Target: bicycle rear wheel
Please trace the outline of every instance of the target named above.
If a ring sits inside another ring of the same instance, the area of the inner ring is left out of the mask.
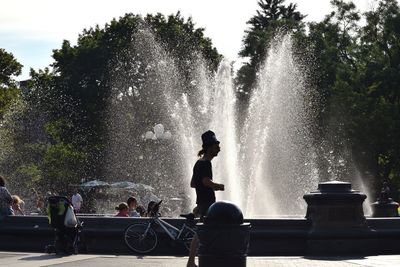
[[[148,253],[155,249],[156,245],[157,247],[158,240],[156,232],[147,224],[143,224],[137,223],[139,224],[133,224],[128,227],[125,231],[124,237],[126,245],[132,250],[136,252],[144,254],[144,253]]]

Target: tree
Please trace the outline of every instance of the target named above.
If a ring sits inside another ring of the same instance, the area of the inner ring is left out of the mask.
[[[173,54],[173,58],[177,59],[177,63],[181,65],[191,59],[190,55],[194,53],[200,53],[207,62],[210,69],[215,71],[218,67],[220,61],[222,57],[218,52],[216,48],[212,46],[212,42],[211,39],[204,36],[204,28],[196,28],[192,18],[188,18],[185,22],[179,11],[177,14],[168,16],[167,18],[163,15],[159,13],[156,15],[147,15],[145,20],[154,31],[159,41],[166,46],[166,50]],[[182,71],[188,67],[186,66],[180,66]]]
[[[357,47],[358,39],[358,22],[360,18],[355,6],[352,2],[347,3],[341,0],[333,0],[331,3],[334,10],[321,22],[313,22],[309,23],[309,32],[307,40],[311,48],[315,64],[310,66],[314,75],[314,82],[321,98],[322,109],[320,110],[321,128],[326,128],[328,121],[332,116],[341,117],[339,113],[347,110],[342,101],[335,102],[334,100],[340,93],[351,92],[341,88],[346,84],[351,87],[357,87],[355,78],[357,74],[357,59],[359,52]],[[333,112],[337,113],[334,116]]]
[[[400,25],[399,9],[397,1],[387,0],[380,1],[376,9],[365,13],[366,23],[362,28],[359,24],[360,16],[352,2],[333,0],[332,4],[334,9],[322,22],[310,23],[310,27],[308,39],[312,46],[316,62],[316,81],[323,100],[320,115],[320,135],[334,134],[338,138],[338,131],[344,137],[350,150],[353,161],[361,171],[362,175],[372,177],[376,191],[380,190],[381,182],[389,179],[396,189],[400,188],[399,161],[399,140],[398,136],[399,126],[399,54],[400,45],[399,41]]]
[[[67,193],[70,188],[66,185],[70,184],[79,183],[86,158],[85,151],[76,146],[71,135],[71,121],[66,117],[60,116],[62,110],[69,110],[70,114],[74,111],[70,107],[70,101],[54,96],[55,75],[46,68],[37,72],[31,69],[31,78],[28,82],[28,90],[24,91],[7,114],[0,128],[0,133],[3,141],[1,145],[0,166],[3,174],[10,178],[10,186],[13,192],[24,195],[28,193],[26,190],[31,188],[42,189],[63,193]]]
[[[277,34],[294,33],[300,33],[304,30],[304,25],[301,21],[306,17],[296,10],[297,5],[292,3],[288,5],[284,5],[285,0],[260,0],[258,3],[260,9],[256,11],[258,13],[247,22],[251,27],[247,30],[243,41],[243,45],[239,55],[245,58],[249,58],[249,62],[244,64],[238,71],[236,82],[240,98],[246,103],[256,80],[256,74],[261,64],[265,58],[267,49],[270,42]]]
[[[1,89],[0,90],[0,121],[2,120],[7,110],[9,110],[10,106],[15,99],[18,98],[19,94],[20,94],[20,90],[16,88],[3,88]]]
[[[379,187],[383,181],[389,181],[397,188],[397,199],[400,195],[400,140],[399,136],[400,124],[400,94],[399,90],[400,84],[400,9],[396,0],[381,0],[377,8],[366,13],[366,25],[362,28],[360,41],[361,53],[362,73],[359,78],[363,84],[363,89],[362,93],[365,99],[365,103],[366,108],[363,112],[363,119],[357,120],[358,131],[354,132],[360,137],[361,143],[364,147],[368,147],[376,164],[376,169],[377,187]]]
[[[19,95],[19,91],[13,76],[17,76],[21,73],[22,65],[19,63],[17,61],[12,54],[5,51],[4,49],[0,48],[0,121],[1,121],[5,113],[8,109],[13,100]]]
[[[54,86],[49,86],[49,92],[45,93],[56,99],[66,99],[72,104],[67,106],[60,103],[57,115],[53,114],[58,121],[68,122],[67,130],[60,132],[60,139],[66,144],[71,144],[75,147],[79,147],[86,155],[84,171],[86,178],[101,178],[103,174],[105,150],[108,140],[108,115],[111,96],[115,96],[115,90],[128,90],[128,85],[139,88],[150,65],[142,64],[139,54],[152,53],[139,48],[145,42],[138,37],[144,32],[149,31],[166,52],[175,62],[179,69],[183,74],[182,87],[189,92],[193,86],[191,82],[190,71],[195,65],[192,60],[195,54],[203,58],[210,71],[217,69],[221,56],[213,46],[210,39],[204,36],[204,29],[196,28],[191,18],[186,20],[178,13],[167,17],[161,14],[148,15],[144,18],[138,15],[127,14],[106,24],[103,28],[99,26],[85,30],[78,38],[77,45],[73,46],[68,41],[64,41],[61,48],[54,50],[53,57],[55,61],[53,65],[55,71],[54,80]],[[161,116],[165,116],[165,111],[152,108],[152,99],[156,98],[157,94],[149,94],[158,81],[157,77],[149,77],[147,86],[139,90],[140,98],[130,97],[130,103],[133,107],[132,116],[138,125],[145,124],[150,120],[154,121]],[[132,134],[139,139],[144,131],[141,127],[133,127]],[[138,72],[133,71],[137,66]]]
[[[16,60],[12,54],[5,51],[5,49],[0,48],[0,89],[8,88],[11,87],[15,87],[15,82],[12,77],[13,76],[17,76],[21,74],[22,65],[16,61]]]

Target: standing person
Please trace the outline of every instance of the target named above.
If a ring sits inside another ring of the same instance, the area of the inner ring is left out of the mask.
[[[83,203],[83,199],[81,195],[77,192],[72,196],[71,200],[75,213],[79,213],[82,205]]]
[[[34,195],[36,199],[36,212],[39,214],[45,214],[45,204],[44,197],[37,192],[34,188],[31,188],[32,192]]]
[[[217,139],[214,132],[209,130],[201,135],[202,143],[202,149],[198,153],[199,158],[195,164],[192,177],[191,186],[195,188],[196,192],[196,200],[197,208],[201,221],[205,215],[206,216],[208,209],[216,200],[215,191],[219,190],[224,191],[224,185],[216,183],[213,180],[212,167],[211,160],[219,154],[220,150],[220,143]],[[198,267],[195,263],[195,258],[197,251],[199,241],[197,235],[195,235],[191,243],[187,267]]]
[[[12,215],[13,215],[13,212],[11,207],[12,203],[12,199],[11,195],[5,186],[6,181],[4,177],[0,175],[0,220],[3,216]]]

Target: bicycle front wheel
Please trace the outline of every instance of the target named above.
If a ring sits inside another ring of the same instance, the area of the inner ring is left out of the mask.
[[[183,239],[183,243],[185,247],[189,252],[190,250],[190,248],[193,237],[194,239],[195,232],[191,231],[187,231],[184,235]]]
[[[144,253],[148,253],[155,249],[156,245],[157,247],[158,240],[156,232],[151,228],[149,224],[132,224],[125,230],[125,234],[124,236],[126,245],[132,250],[136,252],[144,254]]]

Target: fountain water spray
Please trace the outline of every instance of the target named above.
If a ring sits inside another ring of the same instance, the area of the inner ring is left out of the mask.
[[[149,31],[140,31],[140,37],[144,39],[138,51],[147,51],[140,60],[135,51],[133,61],[138,61],[148,66],[144,81],[150,77],[158,82],[147,85],[155,96],[149,99],[155,102],[154,108],[165,109],[168,116],[162,117],[173,133],[174,156],[180,163],[174,173],[184,181],[182,185],[188,189],[189,182],[196,153],[201,147],[200,134],[209,129],[213,130],[221,141],[221,153],[213,162],[215,180],[226,184],[226,191],[218,193],[217,198],[230,200],[242,207],[248,216],[267,214],[279,214],[296,212],[303,206],[301,197],[316,184],[314,173],[312,142],[309,129],[312,119],[309,110],[309,94],[300,68],[296,63],[292,54],[292,40],[290,36],[286,36],[272,44],[264,66],[259,73],[257,86],[251,97],[247,118],[243,129],[236,124],[236,99],[231,66],[227,60],[222,61],[217,72],[212,75],[206,70],[205,64],[201,57],[194,55],[191,64],[190,90],[185,90],[182,75],[178,70],[173,59],[157,44]],[[119,88],[127,85],[118,75]],[[129,112],[119,111],[121,115]],[[170,192],[171,196],[177,192]]]

